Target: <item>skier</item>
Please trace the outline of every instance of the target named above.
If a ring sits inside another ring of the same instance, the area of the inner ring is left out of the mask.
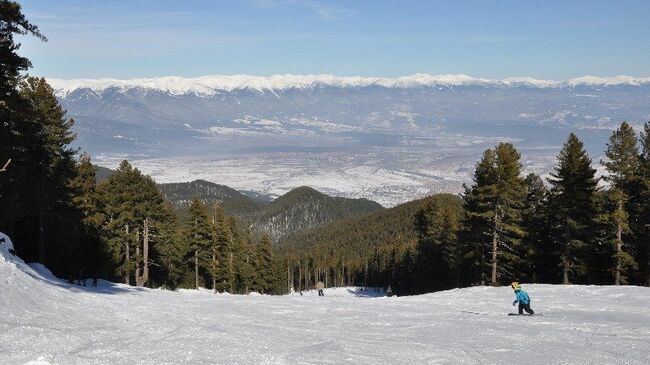
[[[517,282],[512,282],[511,286],[515,292],[516,298],[513,304],[514,307],[517,303],[519,304],[518,311],[521,316],[524,310],[530,315],[534,315],[534,311],[530,307],[531,300],[526,291],[522,290],[520,284]]]
[[[318,291],[318,296],[324,296],[324,291],[323,293],[324,287],[324,285],[322,281],[319,281],[316,286],[316,288]]]

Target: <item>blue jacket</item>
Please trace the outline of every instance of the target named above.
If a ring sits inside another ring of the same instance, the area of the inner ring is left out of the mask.
[[[526,305],[530,303],[530,299],[526,291],[522,290],[517,290],[516,292],[515,290],[516,300],[515,299],[514,303],[520,303]]]

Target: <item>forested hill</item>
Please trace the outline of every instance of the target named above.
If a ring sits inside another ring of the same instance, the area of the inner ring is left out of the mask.
[[[178,208],[183,209],[188,207],[193,197],[197,197],[209,206],[219,202],[226,214],[241,217],[245,215],[249,215],[263,208],[266,203],[253,199],[234,189],[227,186],[214,183],[203,180],[196,180],[191,182],[175,183],[157,184],[165,199],[169,201]]]
[[[248,217],[254,227],[268,234],[273,240],[277,240],[286,235],[306,229],[317,227],[328,223],[377,211],[385,210],[380,204],[366,199],[353,199],[329,196],[309,187],[300,187],[290,191],[272,202],[256,213]]]
[[[286,235],[302,230],[317,227],[335,221],[365,214],[384,209],[380,204],[366,199],[352,199],[329,196],[309,187],[300,187],[292,190],[270,203],[261,199],[254,199],[232,188],[202,180],[197,180],[192,182],[159,184],[159,188],[165,198],[182,211],[187,207],[193,198],[197,197],[209,206],[218,203],[222,206],[226,214],[236,216],[244,220],[255,232],[268,234],[271,239],[275,241]]]
[[[334,222],[324,226],[302,231],[288,236],[281,240],[279,244],[281,251],[292,252],[317,258],[325,258],[336,261],[342,258],[350,258],[355,257],[361,259],[370,255],[385,246],[392,248],[414,245],[418,237],[415,223],[416,215],[428,204],[435,201],[441,204],[447,204],[461,209],[462,201],[459,196],[450,194],[437,194],[425,198],[405,203],[392,208],[379,211],[341,221]],[[336,258],[330,256],[336,254]]]

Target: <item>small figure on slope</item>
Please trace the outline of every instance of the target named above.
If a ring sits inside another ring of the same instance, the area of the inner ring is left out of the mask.
[[[511,286],[515,292],[516,298],[513,304],[514,307],[517,303],[519,304],[518,311],[521,316],[524,310],[529,314],[533,316],[534,312],[530,307],[531,300],[527,292],[523,290],[518,282],[512,282]]]
[[[322,281],[319,281],[316,286],[316,288],[318,291],[318,296],[324,296],[324,285]]]

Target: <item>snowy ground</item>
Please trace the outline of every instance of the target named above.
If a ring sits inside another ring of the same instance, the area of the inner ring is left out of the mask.
[[[359,297],[357,288],[326,290],[324,298],[310,294],[278,297],[255,295],[243,296],[215,295],[207,291],[169,291],[132,288],[106,283],[95,289],[65,284],[51,277],[38,265],[35,270],[10,254],[6,243],[0,246],[0,364],[39,363],[43,364],[130,363],[162,364],[169,363],[284,364],[315,363],[319,364],[484,363],[539,363],[650,364],[650,289],[634,287],[524,285],[533,299],[532,307],[543,316],[523,317],[511,316],[513,295],[509,288],[470,288],[412,297]]]

